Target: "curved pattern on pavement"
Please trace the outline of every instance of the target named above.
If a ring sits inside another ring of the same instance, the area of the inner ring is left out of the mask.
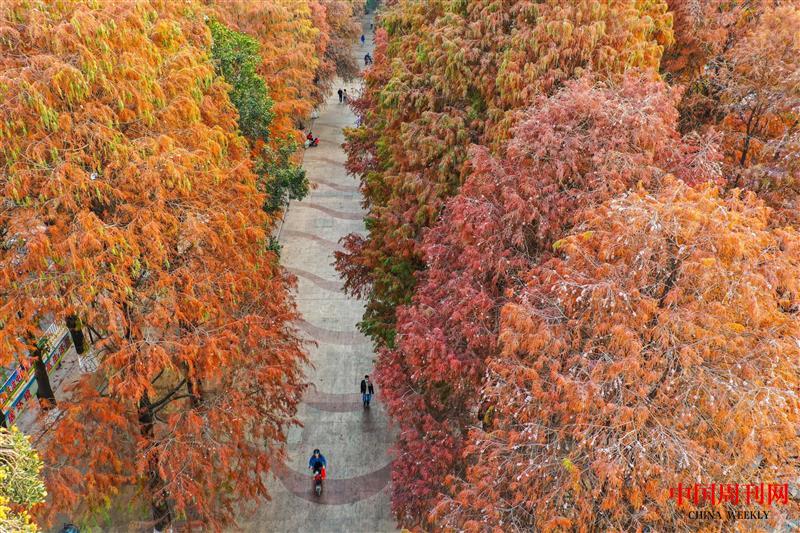
[[[320,155],[314,158],[315,162],[325,163],[329,165],[340,167],[344,167],[347,157],[343,152],[337,157],[332,157]]]
[[[311,336],[314,340],[332,344],[347,345],[354,345],[369,344],[369,340],[364,335],[359,332],[353,331],[339,331],[318,327],[303,319],[297,322],[299,328]]]
[[[314,209],[324,213],[334,218],[345,220],[361,220],[363,217],[363,213],[347,212],[333,209],[310,202],[302,202],[297,205],[299,206]]]
[[[311,474],[302,474],[295,471],[282,462],[274,464],[274,472],[285,488],[298,497],[314,503],[326,505],[336,505],[351,504],[370,497],[381,491],[391,480],[391,462],[380,469],[365,475],[344,479],[339,479],[328,477],[324,482],[322,494],[318,497],[314,494]]]
[[[310,389],[304,396],[303,400],[305,404],[322,411],[333,412],[345,412],[360,411],[364,410],[361,400],[361,395],[358,393],[347,394],[349,393],[339,394],[320,393]]]
[[[343,249],[338,243],[313,234],[305,231],[289,230],[282,230],[282,237],[287,237],[297,239],[306,239],[311,240],[332,251],[342,251]]]
[[[318,118],[310,127],[322,140],[319,146],[305,152],[303,165],[310,181],[326,187],[312,187],[306,200],[290,202],[278,238],[283,247],[282,262],[289,271],[303,280],[296,288],[296,306],[303,318],[295,324],[308,341],[309,365],[305,370],[306,380],[319,386],[309,388],[299,406],[296,417],[301,426],[292,427],[287,435],[285,462],[274,464],[272,475],[266,481],[271,501],[257,509],[257,516],[242,529],[260,533],[328,532],[381,533],[398,531],[392,514],[390,497],[393,432],[380,396],[374,398],[371,408],[363,408],[359,393],[361,378],[373,372],[375,356],[370,341],[356,329],[364,310],[364,303],[347,297],[331,271],[332,251],[343,249],[336,241],[350,233],[366,231],[361,215],[363,200],[354,179],[346,171],[343,128],[352,127],[356,119],[350,107],[339,103],[334,92],[320,105]],[[313,491],[311,474],[305,467],[313,448],[323,449],[331,469],[322,495],[318,498]],[[336,80],[334,88],[341,87],[354,96],[360,91],[357,84]],[[352,48],[354,58],[360,62],[372,43],[362,46],[358,41]],[[372,16],[367,15],[362,21],[363,32],[369,35]]]
[[[323,289],[334,292],[339,292],[342,288],[342,284],[338,281],[331,281],[304,270],[296,268],[290,268],[286,267],[285,269],[298,277],[304,278]]]
[[[352,193],[359,192],[359,188],[356,186],[351,186],[338,184],[324,179],[318,178],[314,178],[312,183],[317,183],[338,191],[343,192],[347,192]]]

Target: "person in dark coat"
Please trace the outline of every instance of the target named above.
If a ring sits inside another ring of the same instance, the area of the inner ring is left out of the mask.
[[[362,400],[364,408],[369,408],[371,398],[374,393],[374,387],[369,377],[369,375],[365,375],[364,379],[361,381],[360,388],[362,396]]]
[[[339,99],[339,103],[342,103],[343,101],[343,91],[340,87],[337,92],[338,94]]]

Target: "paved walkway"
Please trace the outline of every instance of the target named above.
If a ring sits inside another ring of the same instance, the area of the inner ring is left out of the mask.
[[[320,146],[306,151],[303,164],[309,178],[316,186],[305,200],[290,204],[280,236],[282,264],[298,277],[297,303],[304,319],[299,328],[318,345],[310,348],[310,358],[314,366],[306,372],[312,385],[297,413],[304,426],[290,431],[287,445],[288,462],[277,466],[269,484],[272,501],[262,507],[244,526],[247,531],[273,532],[380,532],[397,530],[390,512],[389,486],[391,457],[388,452],[393,437],[379,397],[373,400],[371,410],[362,409],[358,387],[364,375],[372,372],[374,361],[371,343],[355,328],[364,311],[362,302],[345,297],[341,290],[341,283],[332,263],[338,240],[350,232],[364,232],[357,181],[345,172],[342,128],[355,125],[355,116],[347,106],[339,103],[335,91],[326,101],[312,127],[314,134],[320,138]],[[307,462],[313,448],[320,448],[328,461],[328,477],[322,497],[315,497]],[[364,54],[372,49],[371,15],[363,20],[368,45],[355,44],[353,51],[362,66]],[[338,85],[345,88],[353,97],[358,90],[358,83]]]

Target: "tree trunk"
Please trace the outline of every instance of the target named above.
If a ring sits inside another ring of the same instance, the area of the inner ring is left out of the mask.
[[[191,406],[195,409],[201,406],[203,400],[202,379],[190,376],[190,373],[188,364],[183,364],[183,371],[185,376],[187,389],[189,396]]]
[[[2,409],[2,406],[0,406],[0,427],[8,429],[8,425],[7,420],[5,414]]]
[[[34,368],[34,372],[37,383],[37,397],[42,408],[46,410],[54,408],[57,403],[49,378],[46,366],[43,359],[44,344],[36,341],[33,351],[30,356]]]
[[[75,315],[71,315],[66,318],[66,325],[69,330],[73,344],[78,354],[81,355],[86,351],[85,338],[82,329],[82,323],[79,317]]]
[[[91,344],[93,344],[104,338],[91,324],[89,324],[86,326],[89,333],[90,340]],[[126,339],[128,338],[127,336]]]
[[[164,531],[170,524],[172,520],[171,513],[167,501],[167,495],[164,489],[164,483],[158,471],[158,452],[152,452],[148,460],[147,482],[149,491],[150,502],[155,531]],[[138,418],[141,434],[149,443],[154,444],[154,414],[149,396],[145,392],[139,401],[139,411]]]
[[[202,385],[202,381],[197,378],[187,378],[187,388],[189,395],[192,408],[198,408],[202,403],[203,398]]]
[[[186,362],[182,366],[183,372],[185,376],[187,389],[189,395],[190,403],[193,409],[199,408],[203,400],[202,381],[201,379],[190,375],[190,367]],[[189,332],[191,331],[188,324],[181,320],[179,323],[179,334],[184,331]]]

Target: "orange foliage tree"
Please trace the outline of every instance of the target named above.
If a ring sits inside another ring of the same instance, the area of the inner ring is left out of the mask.
[[[743,186],[756,191],[781,211],[784,217],[794,217],[797,194],[798,166],[800,113],[800,38],[796,32],[800,21],[800,4],[796,0],[784,1],[765,0],[722,2],[715,0],[690,1],[670,0],[670,7],[676,19],[675,44],[668,49],[661,68],[669,80],[687,84],[687,90],[680,105],[682,130],[714,128],[722,133],[722,149],[726,156],[727,174],[732,186]]]
[[[352,46],[361,31],[361,26],[355,17],[355,13],[360,12],[364,4],[363,0],[319,0],[319,3],[310,2],[314,15],[315,26],[321,29],[320,36],[317,42],[317,54],[320,58],[320,63],[315,74],[314,93],[311,99],[316,103],[321,103],[331,91],[334,78],[338,76],[349,83],[359,74],[359,65],[352,53]]]
[[[739,186],[744,185],[761,193],[776,205],[796,211],[798,193],[797,184],[800,179],[800,167],[797,162],[800,157],[800,32],[800,3],[767,9],[752,28],[732,47],[716,78],[721,87],[719,93],[721,108],[724,118],[718,128],[723,132],[723,145],[726,149],[732,175],[732,185]]]
[[[237,134],[237,114],[227,95],[228,85],[215,75],[209,52],[211,37],[203,16],[208,9],[195,3],[154,0],[92,2],[7,0],[0,5],[0,148],[4,208],[0,213],[0,295],[0,343],[4,352],[23,349],[20,339],[37,314],[50,313],[60,319],[77,315],[103,336],[94,348],[101,362],[96,373],[81,376],[55,423],[41,437],[50,502],[44,513],[51,517],[66,510],[90,513],[131,483],[150,507],[155,528],[162,529],[176,517],[188,515],[218,530],[235,519],[234,501],[266,496],[263,476],[280,450],[302,390],[300,364],[306,359],[290,322],[297,316],[286,291],[291,282],[266,246],[272,221],[261,208],[265,198],[257,189],[247,141]]]
[[[347,78],[354,74],[355,62],[350,56],[351,41],[359,31],[354,17],[363,5],[362,0],[271,0],[267,2],[255,2],[248,0],[211,0],[210,7],[217,18],[241,32],[251,35],[260,42],[263,61],[258,73],[264,78],[274,104],[272,110],[275,115],[271,128],[273,142],[284,142],[288,139],[300,139],[297,128],[310,114],[312,109],[323,100],[329,89],[334,75],[339,74]]]
[[[389,5],[380,17],[386,32],[377,34],[379,50],[372,69],[382,74],[367,78],[361,108],[361,126],[348,134],[351,171],[363,166],[363,153],[376,154],[369,171],[362,179],[369,213],[367,220],[368,237],[353,235],[345,242],[347,252],[338,256],[339,269],[346,275],[348,290],[369,298],[361,328],[379,343],[392,345],[396,305],[408,303],[415,283],[414,273],[422,267],[421,239],[424,229],[433,225],[447,198],[455,194],[465,177],[464,166],[469,144],[475,142],[498,148],[521,111],[529,106],[534,96],[555,92],[565,81],[593,67],[602,77],[614,77],[629,68],[657,69],[663,47],[671,41],[670,19],[666,3],[659,0],[644,3],[627,0],[582,1],[566,3],[555,0],[536,2],[527,0],[436,1],[429,2],[399,1]]]
[[[681,483],[793,483],[798,477],[798,368],[800,324],[800,236],[794,228],[774,228],[767,207],[751,193],[722,196],[710,186],[696,191],[679,181],[669,181],[657,195],[640,189],[582,213],[580,224],[570,236],[554,243],[558,255],[521,275],[522,288],[502,310],[501,349],[491,358],[482,397],[495,407],[488,427],[472,429],[465,459],[468,465],[464,479],[452,479],[453,496],[442,501],[435,514],[440,525],[467,531],[598,530],[641,531],[647,526],[660,530],[735,527],[730,517],[736,507],[728,503],[698,508],[720,513],[723,521],[690,518],[692,503],[677,505],[669,490]],[[787,506],[773,504],[766,524],[781,530],[799,508],[793,499]]]
[[[246,0],[220,0],[213,5],[218,11],[220,20],[242,32],[253,36],[260,42],[263,62],[258,72],[264,79],[274,102],[273,111],[275,115],[271,128],[273,139],[278,140],[297,137],[298,117],[308,117],[314,105],[310,98],[313,93],[315,73],[321,62],[316,52],[317,41],[320,37],[320,30],[314,26],[310,4],[305,0],[278,0],[267,2],[254,2]]]
[[[736,33],[746,26],[748,18],[744,9],[744,4],[752,5],[756,2],[746,2],[715,0],[666,0],[673,19],[674,41],[665,50],[660,66],[662,72],[670,82],[691,83],[703,76],[707,63],[719,54],[736,39]]]

